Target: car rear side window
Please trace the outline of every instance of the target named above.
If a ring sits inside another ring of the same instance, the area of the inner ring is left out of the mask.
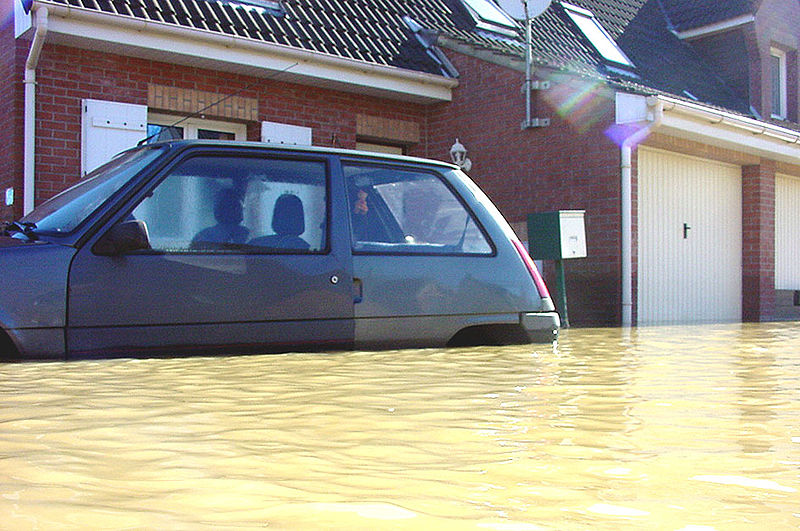
[[[357,164],[344,164],[344,170],[347,181],[350,208],[353,248],[355,252],[414,254],[469,254],[488,255],[494,250],[470,211],[438,174],[420,170]]]
[[[254,253],[318,253],[327,251],[327,227],[328,211],[326,162],[318,160],[273,159],[238,156],[196,156],[183,161],[171,171],[132,212],[133,218],[146,222],[152,250],[162,252],[201,253],[235,252]]]

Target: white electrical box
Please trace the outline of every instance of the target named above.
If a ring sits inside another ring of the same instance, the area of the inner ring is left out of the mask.
[[[560,211],[560,222],[562,257],[563,259],[576,258],[583,258],[587,256],[584,219],[584,211]]]

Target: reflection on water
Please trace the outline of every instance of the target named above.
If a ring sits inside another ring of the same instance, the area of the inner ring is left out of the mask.
[[[545,529],[784,529],[800,527],[800,326],[783,324],[564,330],[558,347],[516,347],[180,359],[120,360],[0,365],[0,528],[182,528],[249,527],[355,529],[437,528],[514,530]]]

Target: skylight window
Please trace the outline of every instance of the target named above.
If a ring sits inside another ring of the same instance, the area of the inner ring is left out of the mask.
[[[478,28],[508,36],[516,37],[518,25],[516,21],[508,15],[491,0],[461,0],[475,22]]]
[[[566,3],[562,3],[566,13],[578,27],[596,50],[604,59],[610,62],[630,67],[634,67],[633,63],[628,58],[611,37],[595,18],[592,12]]]

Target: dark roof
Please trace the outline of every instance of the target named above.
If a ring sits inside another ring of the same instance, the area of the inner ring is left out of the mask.
[[[665,13],[676,31],[682,31],[705,26],[749,14],[754,14],[758,6],[757,0],[661,0]]]
[[[258,0],[44,0],[50,2],[225,34],[383,65],[389,65],[437,75],[455,75],[434,51],[426,48],[430,35],[416,35],[407,22],[408,16],[422,27],[474,48],[520,59],[524,57],[523,28],[517,28],[517,36],[501,35],[479,29],[460,0],[281,0],[285,13],[277,16],[273,10],[248,7]],[[672,34],[667,13],[684,5],[711,6],[748,3],[752,0],[563,0],[568,3],[590,10],[637,67],[627,74],[609,66],[570,20],[557,0],[549,8],[532,22],[533,57],[536,64],[570,71],[608,81],[630,89],[646,92],[660,91],[744,112],[748,109],[731,94],[724,84],[690,47]],[[734,11],[719,7],[715,13]]]
[[[647,87],[683,98],[725,108],[746,114],[750,114],[749,104],[734,93],[713,68],[709,66],[691,44],[678,38],[672,31],[659,4],[659,0],[641,0],[641,5],[622,33],[617,38],[617,42],[636,66],[636,71],[641,79],[640,83]],[[588,4],[599,0],[587,0]]]

